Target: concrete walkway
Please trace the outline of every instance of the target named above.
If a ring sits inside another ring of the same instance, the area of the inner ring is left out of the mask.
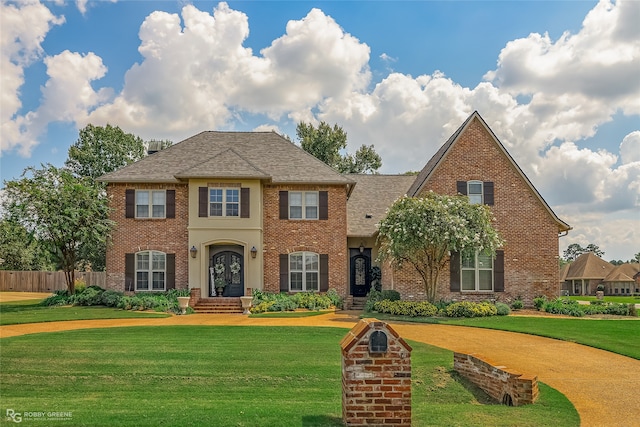
[[[591,427],[640,427],[640,361],[631,358],[573,343],[523,334],[458,326],[398,323],[390,322],[399,334],[405,338],[460,352],[478,353],[496,362],[524,373],[536,374],[539,380],[560,391],[573,403],[580,415],[581,425]],[[196,325],[283,326],[310,326],[351,328],[358,320],[356,312],[337,312],[318,316],[302,318],[250,318],[240,315],[203,315],[197,314],[164,318],[124,319],[56,322],[0,326],[0,338],[36,333],[92,328],[137,326]],[[640,320],[638,326],[640,337]]]

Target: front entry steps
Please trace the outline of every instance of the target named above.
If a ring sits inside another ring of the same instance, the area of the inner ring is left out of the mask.
[[[202,298],[197,302],[193,308],[196,313],[201,314],[242,314],[243,310],[241,301],[239,297],[213,297],[209,298]]]
[[[352,310],[356,310],[363,311],[365,307],[366,302],[368,298],[366,297],[353,297],[353,301],[352,301],[350,309]]]

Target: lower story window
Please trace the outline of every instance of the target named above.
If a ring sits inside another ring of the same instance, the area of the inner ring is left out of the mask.
[[[478,252],[470,254],[463,254],[461,257],[461,291],[493,291],[493,259],[491,255],[484,253]]]
[[[166,253],[155,251],[145,251],[136,253],[135,266],[136,264],[135,287],[136,291],[165,291]]]
[[[289,287],[291,291],[319,291],[319,255],[311,252],[297,252],[289,255]]]

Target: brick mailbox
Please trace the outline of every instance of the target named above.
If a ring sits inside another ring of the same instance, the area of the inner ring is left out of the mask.
[[[387,324],[376,319],[363,319],[341,340],[342,364],[342,410],[344,423],[348,426],[411,426],[411,347]]]

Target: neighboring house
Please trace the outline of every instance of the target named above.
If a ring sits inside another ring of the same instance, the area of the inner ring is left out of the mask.
[[[110,218],[116,223],[107,252],[107,288],[130,292],[159,291],[174,288],[190,288],[195,299],[216,295],[215,282],[225,281],[223,296],[235,297],[249,294],[252,288],[271,292],[326,291],[332,287],[350,303],[352,297],[366,296],[370,288],[370,267],[377,264],[376,224],[383,218],[388,207],[401,195],[420,196],[431,190],[446,194],[466,194],[472,202],[490,205],[496,219],[496,227],[506,242],[494,260],[481,254],[470,258],[452,254],[452,264],[441,278],[439,298],[447,299],[514,299],[520,297],[530,303],[536,295],[558,295],[558,235],[570,230],[552,211],[477,112],[472,114],[427,164],[419,175],[342,175],[274,132],[203,132],[101,178],[106,183],[113,210]],[[404,298],[424,299],[424,291],[416,273],[407,269],[396,271],[383,265],[382,288],[398,290]]]
[[[636,263],[628,263],[616,266],[602,259],[591,252],[586,252],[577,257],[572,263],[566,265],[561,269],[560,274],[562,281],[562,288],[568,295],[595,295],[598,285],[603,285],[604,289],[605,295],[631,295],[635,293],[640,293],[640,264]]]

